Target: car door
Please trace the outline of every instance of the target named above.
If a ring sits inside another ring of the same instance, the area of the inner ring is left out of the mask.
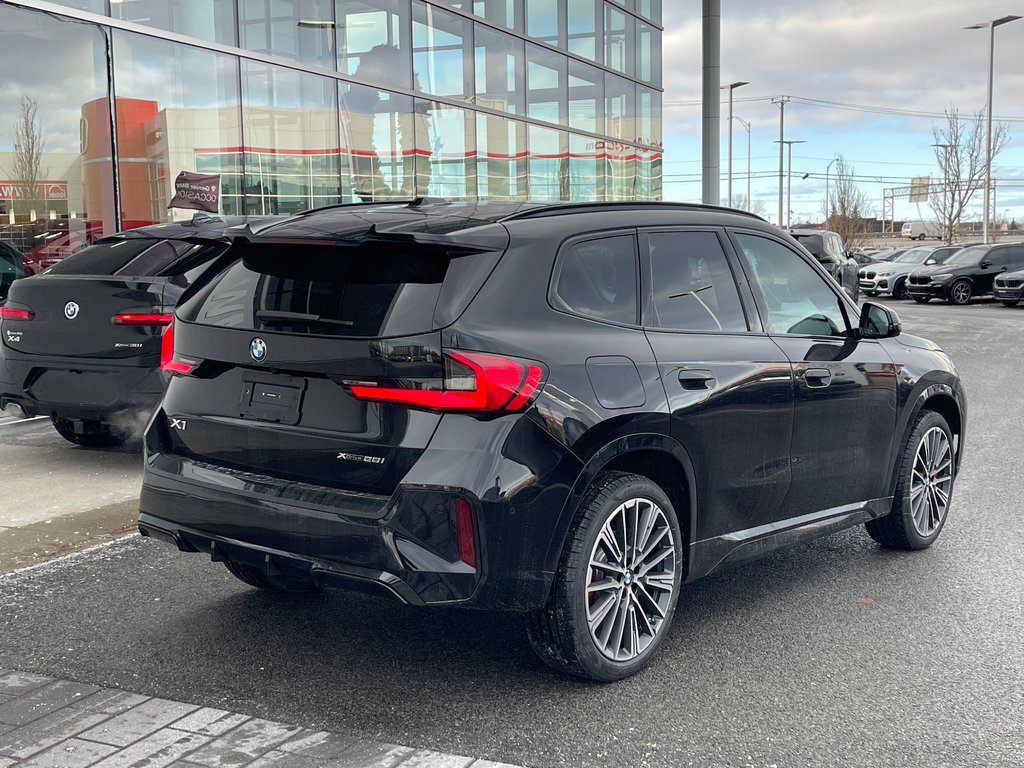
[[[992,292],[995,278],[1000,274],[1009,271],[1013,271],[1024,268],[1024,246],[1003,246],[991,250],[982,261],[982,265],[986,265],[975,278],[976,294]]]
[[[782,241],[766,235],[736,231],[731,234],[751,283],[764,328],[772,340],[779,345],[793,365],[795,406],[791,448],[792,485],[780,516],[795,517],[884,497],[891,468],[888,458],[896,424],[896,366],[878,341],[857,339],[850,329],[857,321],[855,308],[809,260]]]
[[[748,287],[730,251],[724,232],[711,229],[646,230],[640,233],[641,272],[644,297],[643,315],[645,331],[655,355],[671,411],[671,433],[691,455],[696,479],[697,513],[695,542],[761,526],[776,517],[791,484],[789,451],[794,396],[791,364],[778,346],[761,329]]]

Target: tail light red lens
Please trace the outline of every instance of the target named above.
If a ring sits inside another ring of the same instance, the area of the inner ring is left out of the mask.
[[[161,361],[160,366],[161,370],[174,374],[190,374],[195,367],[195,363],[180,359],[175,357],[174,350],[174,326],[173,321],[168,324],[163,332],[161,342]]]
[[[173,319],[173,314],[157,313],[120,313],[113,316],[112,323],[117,325],[158,327],[169,326]]]
[[[459,560],[475,569],[477,565],[475,538],[473,524],[472,507],[466,499],[461,497],[454,497],[453,502],[453,507],[456,537]]]
[[[25,308],[16,308],[5,305],[0,307],[0,320],[13,321],[30,321],[34,319],[35,314],[32,310]]]
[[[367,382],[345,382],[353,396],[363,400],[401,404],[438,411],[477,412],[515,412],[523,409],[539,391],[543,377],[543,369],[538,363],[476,352],[451,351],[445,353],[445,367],[444,378],[433,386],[429,383],[419,382],[405,386],[376,386]]]

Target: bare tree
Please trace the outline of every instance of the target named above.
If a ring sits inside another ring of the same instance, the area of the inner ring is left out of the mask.
[[[933,126],[933,131],[935,155],[942,173],[942,183],[938,192],[933,193],[929,202],[942,230],[942,237],[946,243],[952,243],[965,211],[977,191],[984,186],[986,162],[985,151],[986,138],[985,113],[983,108],[969,118],[961,118],[956,107],[945,110],[946,119],[944,124]],[[1008,125],[1004,123],[993,124],[992,145],[992,162],[1008,142]]]
[[[837,155],[833,179],[825,205],[825,228],[839,234],[848,248],[852,249],[862,244],[872,233],[868,222],[874,218],[874,211],[865,192],[858,187],[854,180],[855,170],[842,155]]]
[[[10,171],[14,180],[18,182],[25,212],[38,208],[42,202],[39,188],[42,174],[42,157],[45,147],[45,134],[37,115],[38,103],[35,98],[23,94],[21,98],[19,119],[14,123],[13,156]]]
[[[732,207],[741,210],[746,210],[754,214],[765,218],[767,214],[767,206],[764,200],[760,199],[754,199],[751,205],[749,204],[745,193],[734,194],[734,203]]]

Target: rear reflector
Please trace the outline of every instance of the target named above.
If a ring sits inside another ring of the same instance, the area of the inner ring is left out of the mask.
[[[539,391],[544,369],[537,363],[475,352],[445,352],[445,369],[443,381],[408,381],[405,386],[375,386],[366,381],[345,382],[353,396],[362,400],[393,403],[439,411],[476,412],[515,412],[523,409]]]
[[[174,374],[190,374],[195,367],[195,363],[186,361],[175,357],[174,350],[174,335],[173,330],[174,326],[173,321],[168,324],[163,332],[161,342],[161,360],[160,367],[162,371],[168,372]]]
[[[155,326],[160,327],[170,325],[173,319],[173,314],[155,313],[120,313],[113,316],[112,320],[113,324],[119,325],[138,326]]]
[[[29,309],[21,309],[10,307],[5,305],[0,307],[0,320],[17,321],[31,321],[35,316],[34,312]]]
[[[473,529],[472,509],[468,501],[461,497],[454,497],[453,502],[456,536],[459,560],[470,566],[475,568],[477,564],[476,558],[475,537]]]

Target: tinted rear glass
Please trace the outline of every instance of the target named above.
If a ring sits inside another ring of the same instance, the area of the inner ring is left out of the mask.
[[[416,253],[416,249],[404,252],[392,244],[391,250],[301,247],[292,252],[278,251],[283,274],[267,274],[272,269],[253,269],[244,261],[237,261],[189,300],[181,311],[182,318],[202,324],[309,335],[378,338],[424,333],[448,323],[464,308],[496,263],[498,254],[488,253],[455,256],[435,251]],[[453,304],[444,311],[440,311],[439,304]]]
[[[164,273],[185,256],[203,247],[191,243],[175,240],[165,240],[145,238],[127,238],[103,241],[86,248],[56,264],[48,270],[48,274],[83,275],[115,275],[135,277],[155,276]]]
[[[822,237],[819,235],[793,235],[808,251],[815,255],[818,255],[824,253],[824,245]]]

